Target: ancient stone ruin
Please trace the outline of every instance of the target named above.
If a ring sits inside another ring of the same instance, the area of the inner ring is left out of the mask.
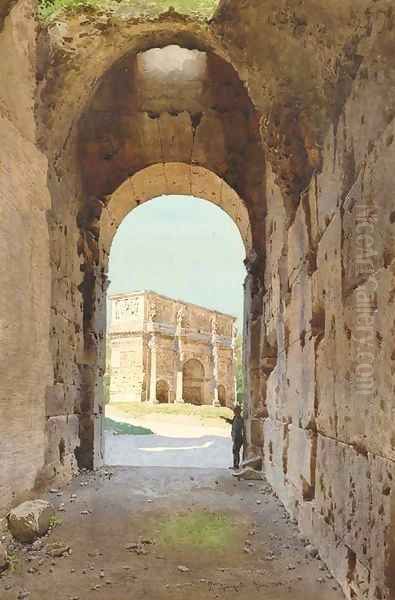
[[[111,315],[108,373],[110,379],[109,402],[182,403],[233,407],[236,401],[235,369],[236,365],[235,346],[236,336],[235,317],[185,302],[178,301],[153,292],[146,291],[127,294],[115,294],[111,296]]]
[[[149,16],[121,10],[76,10],[42,22],[32,0],[0,0],[0,241],[1,245],[0,478],[0,508],[3,513],[38,485],[70,479],[78,467],[94,468],[103,464],[103,378],[105,371],[106,294],[109,250],[114,235],[124,216],[134,207],[161,194],[191,194],[219,205],[236,221],[246,246],[245,328],[246,407],[250,456],[262,455],[265,475],[304,535],[310,539],[349,598],[387,600],[395,595],[395,507],[393,483],[395,452],[394,386],[395,278],[395,16],[391,0],[221,0],[211,20],[169,9]]]

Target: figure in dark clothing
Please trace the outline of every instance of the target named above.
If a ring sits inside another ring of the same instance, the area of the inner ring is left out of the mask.
[[[230,424],[231,424],[232,428],[233,456],[233,469],[239,469],[240,463],[240,452],[244,444],[245,440],[245,436],[244,423],[243,419],[241,415],[241,408],[238,404],[233,408],[234,416],[231,420],[223,416],[224,420]]]

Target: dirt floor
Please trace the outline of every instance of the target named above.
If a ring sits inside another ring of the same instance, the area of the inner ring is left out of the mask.
[[[300,536],[266,482],[235,481],[230,471],[222,470],[117,467],[104,469],[94,474],[83,474],[64,489],[48,493],[48,498],[59,508],[52,532],[33,546],[10,545],[12,568],[0,577],[0,600],[24,598],[31,600],[83,600],[93,598],[104,600],[185,600],[222,599],[279,600],[342,600],[342,594],[321,561],[311,556],[312,550]],[[60,558],[48,556],[48,550],[63,554]]]

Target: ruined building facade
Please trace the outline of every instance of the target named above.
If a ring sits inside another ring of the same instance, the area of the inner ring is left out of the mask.
[[[40,24],[35,3],[30,0],[0,0],[0,239],[2,259],[0,274],[0,460],[0,507],[2,512],[40,483],[69,479],[78,466],[93,468],[103,463],[103,433],[107,270],[112,239],[123,218],[137,206],[162,194],[191,194],[221,206],[237,223],[246,248],[245,323],[246,419],[250,454],[262,454],[266,477],[304,535],[312,541],[349,599],[388,600],[395,592],[395,428],[394,424],[395,334],[395,16],[391,0],[221,0],[213,19],[206,21],[171,11],[149,18],[111,12],[58,14],[57,22]],[[189,54],[185,72],[155,68],[155,59],[176,47]]]
[[[234,317],[148,291],[126,294],[111,295],[111,314],[109,372],[110,376],[110,402],[117,402],[188,403],[198,405],[233,406],[236,398],[235,383],[235,346],[236,330]]]

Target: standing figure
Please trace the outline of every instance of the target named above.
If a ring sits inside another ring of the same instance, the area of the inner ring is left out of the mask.
[[[234,416],[231,420],[225,417],[221,417],[233,427],[231,432],[233,445],[233,469],[238,470],[240,466],[240,452],[245,442],[245,433],[244,422],[242,417],[240,405],[235,405],[233,409]]]

